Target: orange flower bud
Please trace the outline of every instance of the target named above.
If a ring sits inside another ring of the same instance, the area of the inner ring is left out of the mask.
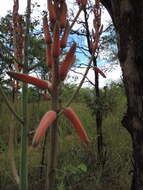
[[[74,54],[76,50],[76,43],[74,43],[68,52],[63,62],[60,67],[60,73],[59,71],[60,79],[61,80],[63,81],[65,79],[70,68],[74,62],[75,61],[75,57]]]
[[[48,128],[54,121],[55,119],[56,121],[57,113],[54,111],[48,111],[43,117],[40,122],[38,127],[35,133],[32,144],[33,147],[36,147],[39,143],[41,139],[45,134]]]
[[[64,115],[70,120],[73,125],[74,129],[75,128],[78,135],[85,144],[88,144],[89,142],[89,140],[86,132],[81,122],[76,114],[73,110],[72,108],[64,108]]]
[[[51,68],[53,63],[53,58],[52,54],[51,45],[48,45],[46,48],[46,52],[47,64],[49,68]]]
[[[92,69],[99,73],[105,78],[106,78],[106,75],[97,67],[95,66],[91,68],[94,68]]]
[[[61,48],[65,48],[67,43],[68,36],[69,30],[69,23],[67,22],[64,32],[62,38],[60,42],[60,46]]]
[[[52,48],[53,54],[54,57],[58,57],[60,54],[60,36],[59,25],[57,22],[54,27],[53,40]]]
[[[60,18],[60,26],[61,28],[65,28],[66,27],[67,19],[67,6],[65,2],[64,1],[61,5],[61,9]]]
[[[19,80],[23,82],[25,82],[36,86],[41,89],[46,90],[47,90],[51,91],[52,89],[52,84],[48,81],[43,81],[45,80],[38,79],[34,77],[29,76],[29,75],[16,72],[7,72],[7,74],[14,78],[14,79]]]
[[[43,27],[45,39],[45,43],[50,44],[52,42],[49,30],[48,22],[46,14],[43,18]]]
[[[56,21],[56,14],[54,5],[52,1],[53,0],[48,0],[48,4],[49,18],[51,23]]]

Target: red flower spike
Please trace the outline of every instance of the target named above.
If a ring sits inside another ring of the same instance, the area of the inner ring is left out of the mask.
[[[97,67],[95,66],[91,68],[94,68],[92,69],[99,73],[105,78],[106,78],[106,75]]]
[[[32,146],[35,147],[38,145],[41,139],[45,134],[50,124],[51,125],[54,121],[54,119],[55,121],[57,117],[57,113],[54,111],[49,111],[46,113],[45,114],[41,120],[37,129],[36,130],[34,137],[33,136]]]
[[[52,47],[53,55],[54,57],[58,57],[60,54],[60,36],[59,25],[57,22],[54,27],[53,40]]]
[[[63,111],[65,116],[70,120],[73,125],[74,129],[75,128],[78,135],[85,144],[88,144],[89,142],[89,140],[86,132],[82,124],[81,123],[81,122],[76,114],[72,109],[73,108],[68,107],[70,108],[64,108]]]
[[[74,54],[76,50],[76,43],[74,43],[67,54],[64,61],[63,62],[60,67],[60,72],[59,73],[61,82],[62,81],[65,79],[70,68],[74,62],[75,61],[75,57]]]
[[[40,89],[47,90],[51,91],[52,89],[52,85],[49,81],[45,81],[40,79],[38,79],[34,77],[29,76],[29,75],[16,72],[7,72],[7,74],[17,80],[21,80],[20,81],[28,83],[36,86],[40,88]]]

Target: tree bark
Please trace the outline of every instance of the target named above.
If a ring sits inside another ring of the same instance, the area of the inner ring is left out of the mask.
[[[123,74],[123,79],[126,93],[127,97],[127,111],[124,117],[122,122],[130,134],[132,138],[133,147],[134,169],[133,178],[131,188],[131,190],[143,190],[143,90],[142,86],[143,82],[143,1],[135,0],[137,1],[131,0],[102,0],[103,5],[107,8],[108,11],[111,16],[117,32],[118,37],[119,59]]]

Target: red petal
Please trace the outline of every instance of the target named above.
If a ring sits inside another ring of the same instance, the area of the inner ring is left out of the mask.
[[[33,147],[37,146],[41,139],[45,134],[47,129],[49,126],[50,125],[51,125],[56,118],[57,117],[57,113],[54,111],[49,111],[46,113],[45,114],[41,120],[39,125],[35,133],[32,144]]]
[[[89,140],[86,132],[82,124],[81,123],[81,122],[75,112],[70,108],[64,108],[64,114],[71,122],[75,128],[78,135],[85,144],[88,144],[89,142]]]
[[[52,89],[52,85],[49,81],[45,81],[40,79],[38,79],[34,77],[29,76],[29,75],[16,72],[7,72],[7,74],[14,78],[14,79],[22,81],[36,86],[40,88],[41,89],[45,90],[47,89],[51,90]]]

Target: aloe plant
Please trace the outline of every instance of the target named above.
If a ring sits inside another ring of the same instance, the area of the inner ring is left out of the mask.
[[[28,127],[27,106],[27,100],[28,96],[27,87],[27,83],[34,85],[41,89],[46,91],[49,94],[45,94],[51,101],[51,110],[46,113],[43,117],[38,127],[34,136],[33,143],[34,148],[38,144],[46,132],[49,127],[50,131],[50,141],[48,162],[46,182],[45,186],[45,190],[50,190],[54,189],[54,184],[57,159],[58,133],[58,118],[63,112],[67,118],[71,121],[78,135],[85,144],[88,145],[89,141],[88,137],[84,128],[75,112],[71,108],[67,108],[70,104],[79,91],[82,85],[91,66],[97,46],[93,43],[94,49],[93,54],[90,59],[88,66],[82,79],[75,93],[71,97],[66,105],[62,109],[60,102],[60,97],[59,92],[61,84],[66,78],[71,66],[73,65],[75,61],[76,43],[73,43],[62,62],[60,62],[60,57],[63,52],[63,50],[66,46],[69,33],[77,19],[79,15],[86,5],[86,1],[78,1],[79,6],[79,10],[70,26],[69,24],[67,14],[67,6],[65,1],[58,1],[48,0],[49,21],[46,14],[43,19],[44,36],[46,47],[46,55],[47,57],[46,64],[50,71],[49,81],[45,81],[28,75],[28,38],[29,34],[30,14],[30,9],[31,1],[27,0],[27,9],[26,26],[25,39],[24,54],[23,73],[15,72],[7,72],[10,76],[17,80],[23,81],[23,115],[22,138],[21,167],[20,178],[20,190],[27,190],[28,185],[27,180],[27,131]],[[103,76],[102,71],[96,68],[97,72],[102,73]]]

